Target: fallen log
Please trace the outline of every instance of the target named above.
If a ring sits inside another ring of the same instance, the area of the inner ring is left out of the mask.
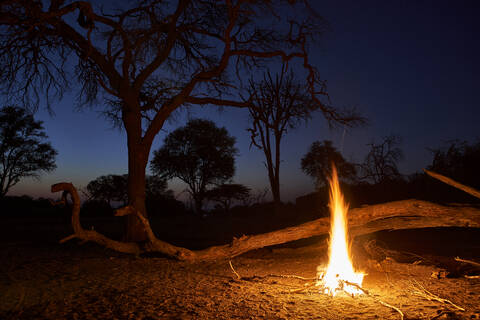
[[[151,229],[148,219],[137,213],[135,209],[129,206],[118,210],[117,215],[137,214],[144,225],[149,241],[143,244],[115,241],[93,230],[86,230],[82,228],[79,218],[80,206],[78,194],[74,186],[70,183],[60,183],[52,186],[52,192],[63,191],[70,194],[73,202],[72,211],[72,223],[74,234],[62,240],[61,242],[76,238],[86,241],[92,241],[111,249],[121,252],[137,254],[145,252],[158,252],[179,260],[190,261],[199,261],[229,259],[252,250],[329,233],[330,225],[329,217],[325,217],[296,226],[262,234],[254,235],[245,235],[239,238],[234,238],[230,244],[215,246],[196,251],[172,245],[157,238]],[[350,234],[353,237],[382,230],[392,230],[433,227],[480,227],[480,209],[466,206],[446,206],[418,200],[412,199],[357,208],[350,210],[348,215]]]

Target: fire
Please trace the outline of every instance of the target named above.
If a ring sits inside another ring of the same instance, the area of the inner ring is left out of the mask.
[[[348,241],[347,214],[349,205],[345,204],[343,196],[340,190],[339,183],[335,166],[332,167],[332,177],[330,181],[330,201],[331,223],[329,250],[329,262],[326,272],[319,266],[317,272],[317,281],[316,285],[324,288],[324,292],[333,296],[339,291],[342,290],[352,295],[356,295],[363,293],[358,288],[350,284],[352,283],[361,286],[363,280],[364,274],[355,272],[351,263]]]

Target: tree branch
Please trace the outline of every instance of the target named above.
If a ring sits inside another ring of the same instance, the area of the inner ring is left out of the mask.
[[[185,102],[193,104],[200,104],[198,105],[210,104],[220,106],[229,106],[241,108],[247,108],[250,106],[250,102],[235,101],[233,100],[221,99],[210,97],[198,97],[190,96],[186,98]]]
[[[426,169],[424,169],[424,172],[428,174],[428,175],[453,187],[461,190],[475,197],[480,199],[480,191],[476,190],[477,189],[462,184],[454,180],[442,175]]]

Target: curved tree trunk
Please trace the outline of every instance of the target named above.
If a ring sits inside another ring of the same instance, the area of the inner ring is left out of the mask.
[[[143,224],[149,241],[142,247],[137,242],[120,242],[109,239],[93,230],[85,230],[81,227],[79,219],[79,200],[77,192],[73,185],[68,183],[52,185],[52,192],[63,191],[72,194],[73,202],[72,224],[74,228],[74,234],[62,240],[61,242],[76,238],[88,241],[93,241],[117,251],[129,253],[158,252],[179,260],[192,261],[202,261],[224,259],[229,259],[251,250],[319,235],[328,234],[330,227],[329,217],[325,217],[296,226],[263,234],[244,236],[234,240],[229,244],[211,247],[201,250],[195,251],[172,245],[156,238],[151,228],[148,220],[131,206],[124,207],[118,210],[116,216],[131,215],[137,215]],[[480,227],[480,209],[466,206],[445,206],[413,199],[363,207],[350,210],[348,214],[349,220],[350,235],[354,236],[371,233],[376,231],[434,227]]]

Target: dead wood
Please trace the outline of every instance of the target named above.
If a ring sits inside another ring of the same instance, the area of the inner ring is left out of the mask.
[[[121,252],[126,253],[139,254],[141,251],[139,247],[136,243],[129,243],[117,241],[111,239],[93,230],[85,230],[81,225],[79,217],[80,211],[80,200],[76,188],[70,183],[60,183],[52,185],[51,190],[53,192],[65,191],[69,193],[72,199],[72,216],[71,220],[74,234],[61,240],[60,243],[76,238],[86,241],[93,241],[110,249]],[[65,192],[63,198],[65,204]]]
[[[470,260],[462,259],[459,257],[455,257],[454,260],[460,262],[466,263],[477,267],[480,267],[480,263],[475,262]]]
[[[396,311],[400,314],[401,320],[405,319],[404,318],[404,315],[402,311],[398,308],[383,301],[374,295],[372,295],[369,291],[365,289],[361,286],[355,283],[344,280],[339,280],[340,282],[354,287],[358,289],[368,296],[373,298],[376,301],[383,305]]]
[[[92,241],[111,249],[121,252],[137,254],[145,252],[158,252],[179,260],[192,261],[199,261],[229,259],[251,250],[329,233],[330,223],[329,218],[325,217],[296,226],[290,227],[275,231],[256,235],[245,235],[239,238],[234,238],[230,244],[215,246],[195,251],[172,245],[157,238],[151,228],[148,219],[138,214],[134,208],[128,206],[118,211],[118,215],[136,214],[144,225],[148,238],[147,243],[142,245],[132,242],[123,242],[112,240],[93,230],[86,230],[82,228],[79,217],[80,209],[80,203],[77,191],[71,183],[60,183],[52,186],[52,192],[66,191],[71,195],[73,203],[72,212],[72,223],[74,234],[62,240],[62,242],[75,238],[85,241]],[[353,209],[348,212],[350,233],[352,237],[382,230],[392,230],[433,227],[480,227],[480,210],[472,207],[451,207],[413,199],[369,206]]]
[[[241,280],[242,278],[236,271],[233,266],[231,262],[231,260],[229,260],[229,265],[232,271],[236,276],[238,280]]]
[[[480,191],[477,190],[473,188],[462,184],[452,179],[437,173],[424,169],[424,172],[431,176],[432,177],[449,185],[456,188],[461,190],[477,198],[480,198]]]
[[[455,304],[451,301],[447,299],[442,298],[432,293],[428,290],[421,284],[413,279],[412,285],[413,293],[416,295],[426,299],[430,301],[435,301],[446,304],[460,311],[465,311],[465,309]]]
[[[400,263],[418,263],[422,261],[427,261],[427,259],[423,257],[413,253],[394,250],[388,249],[385,244],[383,244],[376,240],[368,240],[370,241],[365,241],[362,245],[363,248],[368,255],[370,259],[380,262],[388,258]]]

